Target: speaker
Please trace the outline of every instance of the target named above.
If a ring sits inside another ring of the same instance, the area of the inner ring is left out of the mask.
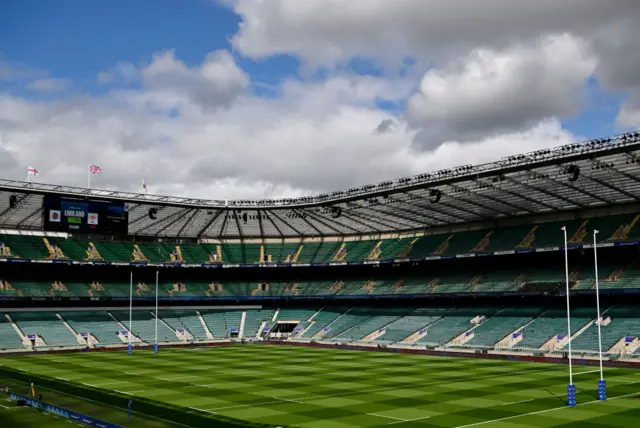
[[[242,214],[242,218],[244,223],[246,224],[248,219],[248,216],[246,212]]]
[[[157,219],[157,209],[155,208],[150,208],[148,211],[148,215],[150,219],[155,220]]]
[[[437,203],[440,201],[442,194],[442,192],[438,189],[431,189],[430,192],[429,191],[431,197],[430,202],[433,203]]]
[[[580,174],[580,170],[579,166],[575,165],[570,165],[567,170],[567,174],[571,175],[570,176],[568,180],[572,182],[576,181],[579,178]]]
[[[331,210],[331,217],[334,218],[338,218],[340,217],[342,213],[342,209],[339,207],[332,207]]]
[[[17,196],[15,195],[10,195],[9,200],[9,205],[11,209],[16,208],[17,204]]]

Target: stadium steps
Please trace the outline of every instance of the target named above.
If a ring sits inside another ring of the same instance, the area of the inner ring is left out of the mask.
[[[316,334],[321,333],[323,329],[329,327],[333,322],[337,320],[350,310],[352,308],[337,308],[325,309],[323,308],[321,312],[315,316],[313,320],[313,324],[308,330],[299,336],[302,338],[315,338]]]
[[[362,322],[338,337],[355,341],[362,340],[367,341],[371,341],[374,339],[368,337],[378,335],[376,338],[384,334],[384,329],[399,319],[411,312],[411,309],[401,308],[392,308],[385,310],[385,314],[376,315]]]
[[[215,338],[214,337],[214,336],[207,325],[200,311],[196,311],[196,312],[198,319],[199,323],[200,322],[202,327],[205,332],[206,338],[210,340]]]
[[[208,338],[206,332],[201,323],[195,310],[190,311],[186,310],[162,310],[158,312],[160,319],[175,331],[182,329],[187,331],[195,340],[207,340]]]
[[[33,334],[42,338],[47,346],[72,346],[78,344],[77,339],[67,328],[54,312],[12,312],[11,317],[25,335]]]
[[[387,260],[406,256],[411,245],[418,238],[410,237],[411,238],[406,238],[386,239],[382,240],[380,246],[380,252],[377,258],[380,259]]]
[[[122,340],[118,337],[118,332],[124,329],[108,315],[106,311],[65,311],[60,314],[78,334],[83,333],[89,333],[97,339],[100,345],[108,345],[123,344]]]
[[[559,335],[567,335],[567,326],[566,309],[551,309],[543,315],[537,318],[525,328],[520,331],[523,337],[522,341],[517,345],[518,348],[539,349],[553,338]],[[582,308],[578,308],[571,311],[572,323],[572,335],[586,324],[593,320],[593,310],[588,311]]]
[[[86,344],[86,340],[85,342],[80,336],[78,332],[66,321],[64,317],[62,317],[60,313],[56,313],[56,315],[63,323],[70,333],[76,337],[76,340],[78,344]]]
[[[22,337],[17,329],[13,327],[14,323],[8,314],[1,314],[0,319],[0,350],[19,348],[19,349],[24,348],[23,341]]]
[[[0,241],[10,248],[13,256],[28,259],[45,259],[49,257],[49,252],[44,244],[42,237],[36,236],[26,235],[0,234]]]
[[[331,339],[340,340],[351,340],[349,336],[345,334],[350,330],[355,329],[357,330],[361,324],[377,315],[377,310],[372,308],[352,308],[328,326],[329,331],[325,332],[321,337],[322,340],[327,340]]]
[[[134,336],[147,343],[155,343],[155,317],[150,311],[144,310],[136,310],[131,313],[132,320],[130,325],[129,320],[129,311],[109,311],[110,314],[128,330],[133,332]],[[158,323],[158,342],[177,342],[178,340],[175,331],[171,328],[162,323]]]
[[[242,337],[251,338],[255,338],[259,334],[260,330],[260,326],[264,323],[268,322],[272,319],[274,314],[274,310],[269,310],[262,309],[258,310],[244,311],[245,316],[244,331]]]
[[[134,333],[133,333],[131,329],[117,318],[111,311],[107,311],[108,316],[112,318],[118,325],[120,331],[127,331],[128,337],[132,338],[130,339],[131,343],[136,342],[144,343],[144,341]],[[128,314],[127,317],[128,319]]]
[[[532,321],[541,314],[545,312],[544,308],[506,308],[477,326],[473,330],[475,336],[464,345],[470,347],[493,347],[500,342],[506,337],[515,332]]]
[[[498,308],[458,308],[427,328],[425,335],[419,339],[416,343],[425,344],[429,346],[439,346],[449,342],[458,337],[473,326],[470,321],[478,315],[482,315],[488,318],[497,312]]]
[[[335,255],[342,243],[341,241],[323,241],[319,242],[305,242],[298,256],[298,263],[325,263],[331,261],[333,255]]]
[[[622,339],[626,337],[640,337],[640,319],[638,315],[640,312],[640,308],[630,306],[625,307],[616,307],[610,308],[602,314],[611,317],[611,322],[607,325],[601,325],[602,343],[602,351],[606,353]],[[572,348],[577,351],[594,352],[598,352],[598,333],[596,324],[592,323],[589,328],[572,341]]]
[[[441,321],[444,317],[453,312],[456,308],[444,308],[440,309],[430,308],[419,308],[414,313],[399,320],[396,325],[392,325],[388,327],[386,332],[381,341],[396,343],[410,344],[419,341],[424,335],[428,328]]]

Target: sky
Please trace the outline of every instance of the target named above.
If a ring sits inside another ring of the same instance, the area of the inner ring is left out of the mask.
[[[95,1],[3,0],[0,9],[0,178],[26,181],[28,165],[41,171],[34,181],[85,187],[89,163],[101,166],[103,173],[92,178],[92,187],[141,193],[144,179],[150,193],[216,199],[278,198],[316,194],[455,166],[488,162],[514,154],[640,129],[640,11],[636,0],[539,0],[530,3],[507,0],[213,0]]]

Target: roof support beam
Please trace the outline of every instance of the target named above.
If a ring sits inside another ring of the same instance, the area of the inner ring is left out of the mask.
[[[535,205],[539,205],[552,210],[556,209],[552,206],[547,204],[541,201],[536,200],[525,195],[521,193],[519,194],[507,189],[495,185],[491,183],[485,183],[478,180],[473,180],[483,186],[488,186],[492,189],[498,191],[496,192],[504,193],[531,203]],[[522,208],[522,209],[527,211],[531,213],[537,212],[528,209]]]
[[[265,239],[264,230],[262,222],[262,214],[261,210],[257,210],[257,215],[259,227],[260,235],[262,240],[264,240]]]
[[[357,211],[349,211],[350,213],[358,215],[361,218],[371,221],[373,221],[386,227],[392,228],[389,230],[395,230],[399,228],[404,229],[409,229],[414,228],[422,226],[420,225],[416,226],[416,222],[411,220],[411,225],[407,225],[407,223],[399,222],[395,221],[394,217],[407,219],[405,217],[395,214],[386,213],[382,211],[376,210],[374,206],[365,207],[367,206],[355,208],[363,210],[363,212]],[[372,212],[385,214],[387,218],[382,218],[379,216],[373,215]],[[393,223],[389,223],[390,220]]]
[[[308,214],[303,210],[292,210],[296,213],[299,214],[301,219],[306,223],[314,230],[316,231],[318,235],[322,236],[323,234],[317,227],[306,218]]]
[[[41,213],[45,210],[44,209],[43,207],[40,207],[38,208],[30,214],[21,220],[17,223],[17,226],[20,226],[29,220],[36,215]]]
[[[363,218],[356,213],[348,212],[345,210],[343,210],[341,215],[345,217],[350,219],[350,220],[363,226],[366,228],[370,228],[379,233],[383,232],[383,230],[377,228],[367,224],[353,217]],[[380,224],[382,223],[378,222],[376,223]],[[358,233],[362,233],[361,231]]]
[[[295,231],[298,235],[303,236],[305,235],[302,233],[296,228],[291,224],[279,216],[277,215],[275,211],[272,211],[272,215],[290,228],[294,231]]]
[[[542,193],[553,198],[563,201],[571,205],[577,206],[581,208],[585,208],[585,206],[575,201],[562,196],[561,195],[553,194],[546,190],[537,186],[527,183],[522,182],[511,177],[506,177],[505,179],[519,186]],[[555,207],[554,211],[559,211],[559,209]]]
[[[240,214],[237,213],[240,211],[237,211],[232,214],[236,224],[241,241],[245,240],[244,239],[243,231],[241,227],[239,219],[240,215]],[[244,253],[244,249],[243,247],[243,251]]]
[[[193,220],[200,212],[200,210],[198,209],[193,209],[193,213],[190,217],[182,226],[179,230],[176,236],[179,238],[184,230]]]
[[[215,215],[213,215],[209,221],[200,229],[196,236],[197,238],[201,238],[201,237],[205,232],[220,216],[225,211],[221,210],[218,210]]]
[[[408,191],[401,193],[408,195],[410,198],[416,198],[423,201],[427,201],[429,204],[427,206],[411,202],[412,199],[404,202],[409,203],[421,209],[433,211],[443,216],[449,217],[453,219],[457,220],[461,222],[469,221],[469,218],[463,217],[450,213],[438,209],[437,204],[432,203],[430,199],[426,197]],[[468,215],[475,215],[466,210],[458,208],[454,206],[449,206],[449,207]],[[443,221],[441,219],[433,218],[441,223]]]
[[[155,234],[156,237],[160,235],[161,231],[165,230],[173,225],[177,223],[190,213],[193,209],[191,210],[186,209],[184,210],[179,211],[170,217],[173,219],[165,226],[159,229]]]
[[[314,220],[328,228],[333,230],[341,236],[346,235],[343,231],[331,225],[332,224],[336,224],[342,227],[350,230],[356,234],[361,233],[361,232],[345,224],[340,223],[332,219],[324,218],[310,211],[305,211],[308,216],[314,219]]]

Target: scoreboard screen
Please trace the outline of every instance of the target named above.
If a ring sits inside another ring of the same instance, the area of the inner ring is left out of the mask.
[[[51,231],[91,234],[91,233],[126,236],[128,232],[128,210],[126,204],[122,202],[113,202],[82,199],[65,198],[53,195],[46,195],[44,199],[44,230]]]

